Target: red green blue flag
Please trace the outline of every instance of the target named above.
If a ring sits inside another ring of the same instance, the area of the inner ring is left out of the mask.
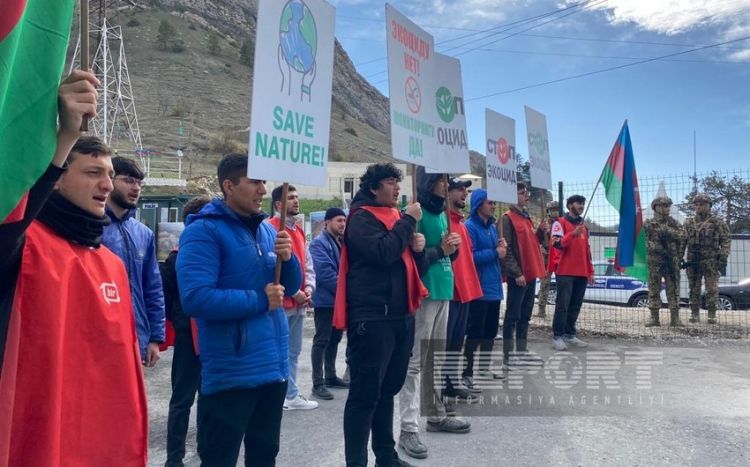
[[[75,0],[2,0],[0,10],[0,223],[19,203],[25,194],[44,171],[52,159],[56,145],[57,92],[65,62]]]
[[[607,201],[617,210],[620,215],[615,263],[616,268],[624,269],[628,275],[646,281],[648,276],[645,232],[643,228],[643,219],[633,152],[628,125],[626,120],[612,149],[602,174],[601,180],[605,189]]]

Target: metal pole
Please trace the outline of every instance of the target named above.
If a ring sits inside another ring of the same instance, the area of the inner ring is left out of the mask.
[[[284,182],[282,190],[282,195],[281,200],[282,204],[280,210],[280,222],[278,231],[281,232],[285,229],[286,218],[287,204],[289,185],[287,182]],[[275,265],[274,284],[277,285],[280,283],[280,279],[282,264],[281,257],[277,256]]]
[[[89,13],[89,4],[88,0],[81,0],[80,25],[80,47],[81,45],[80,59],[81,69],[84,71],[88,71],[90,67],[89,60],[89,25],[88,21]],[[84,116],[82,122],[81,131],[88,131],[88,126],[89,120],[87,116]]]

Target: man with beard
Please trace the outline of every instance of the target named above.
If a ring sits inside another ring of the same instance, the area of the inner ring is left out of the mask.
[[[461,383],[461,377],[459,371],[459,357],[464,343],[469,313],[469,303],[473,300],[481,298],[483,294],[473,258],[471,240],[463,221],[464,217],[463,210],[466,206],[466,199],[472,182],[455,178],[450,178],[448,188],[448,201],[450,205],[450,222],[451,232],[457,233],[461,238],[461,247],[458,251],[458,255],[453,263],[454,277],[454,289],[453,298],[450,302],[447,329],[446,351],[456,354],[446,359],[443,371],[446,387],[443,393],[444,397],[468,400],[473,399],[473,395]],[[448,403],[446,409],[450,409]]]
[[[415,317],[415,337],[406,380],[399,394],[399,401],[401,420],[401,432],[398,445],[410,456],[416,458],[427,458],[427,448],[421,441],[418,435],[419,426],[420,398],[424,397],[431,401],[427,426],[428,431],[455,433],[468,433],[471,428],[470,422],[447,416],[445,406],[436,387],[435,369],[439,375],[443,368],[449,308],[449,302],[453,298],[454,276],[451,261],[455,259],[461,238],[457,233],[449,232],[445,206],[447,195],[446,177],[442,174],[427,174],[423,166],[416,170],[417,196],[424,213],[418,224],[418,230],[426,237],[425,258],[429,269],[422,275],[422,280],[429,293],[428,298],[423,301]],[[420,395],[420,377],[425,378],[422,387],[426,389]]]
[[[585,196],[573,195],[566,200],[567,214],[556,221],[552,228],[552,246],[550,253],[549,272],[555,272],[557,290],[555,310],[553,321],[554,349],[560,351],[567,350],[569,344],[583,349],[589,345],[576,337],[576,324],[588,283],[594,284],[594,271],[585,220],[581,217],[585,204]]]
[[[365,467],[367,463],[367,443],[372,431],[372,448],[376,458],[376,466],[407,467],[411,465],[398,458],[393,437],[393,420],[394,398],[404,384],[414,337],[414,315],[427,292],[420,279],[420,270],[424,270],[424,237],[414,231],[423,211],[418,203],[407,206],[403,215],[397,210],[402,172],[390,162],[370,165],[360,179],[360,188],[353,200],[342,247],[333,323],[337,329],[347,329],[347,358],[350,368],[350,387],[344,413],[345,454],[347,467]]]
[[[148,443],[146,401],[126,270],[118,256],[100,245],[104,227],[110,221],[105,214],[106,198],[112,190],[111,150],[97,137],[79,137],[83,115],[93,119],[96,109],[96,87],[100,84],[91,72],[75,71],[58,87],[59,125],[56,138],[39,158],[50,157],[51,164],[0,227],[0,465],[23,466],[89,465],[145,466]],[[39,115],[39,125],[55,127],[55,113]],[[44,149],[45,141],[39,140],[39,147]]]
[[[159,344],[165,340],[165,313],[162,281],[158,266],[153,231],[134,218],[143,183],[144,174],[133,160],[118,156],[112,159],[115,175],[113,179],[114,188],[108,199],[106,212],[111,222],[104,230],[102,243],[119,256],[125,264],[128,274],[140,351],[143,363],[148,367],[153,367],[159,359]]]
[[[507,291],[506,310],[503,321],[503,361],[504,369],[508,370],[511,363],[510,356],[514,351],[523,363],[532,363],[526,357],[530,356],[527,350],[527,338],[529,323],[533,309],[537,279],[546,275],[538,239],[530,216],[525,209],[529,201],[530,193],[524,182],[517,182],[517,203],[511,206],[501,219],[503,236],[509,248],[504,260],[504,266],[507,276]],[[540,363],[535,358],[533,363]]]
[[[302,348],[303,326],[307,308],[311,302],[312,295],[315,289],[315,273],[312,260],[306,246],[306,239],[303,230],[296,225],[296,216],[300,214],[298,194],[295,187],[289,184],[286,207],[286,219],[283,231],[288,232],[292,240],[293,253],[299,262],[303,273],[301,289],[283,300],[289,328],[289,344],[288,348],[289,362],[289,374],[286,399],[284,403],[284,410],[311,410],[318,407],[318,402],[309,400],[299,392],[297,382],[297,373],[299,366],[299,357]],[[272,212],[280,213],[282,205],[283,186],[279,185],[272,192]],[[278,232],[280,227],[281,218],[279,214],[267,220]]]

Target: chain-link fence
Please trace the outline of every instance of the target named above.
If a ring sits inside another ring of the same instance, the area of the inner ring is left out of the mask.
[[[644,221],[654,215],[649,203],[658,195],[668,195],[673,201],[671,215],[682,225],[692,214],[689,201],[696,192],[706,192],[713,198],[713,212],[728,222],[733,237],[726,273],[719,280],[719,308],[717,312],[717,324],[708,324],[704,290],[702,292],[701,315],[699,323],[689,323],[690,312],[688,280],[684,269],[680,275],[680,316],[683,326],[670,326],[669,312],[664,302],[659,327],[646,327],[649,317],[646,282],[615,271],[613,261],[617,239],[618,212],[607,202],[603,187],[599,187],[591,200],[595,183],[562,183],[562,206],[567,196],[581,194],[587,198],[588,210],[586,217],[590,232],[591,251],[595,267],[596,283],[588,288],[577,326],[583,332],[620,336],[665,338],[700,337],[746,339],[750,338],[750,232],[747,227],[750,216],[750,169],[697,175],[670,175],[639,178],[639,191]],[[535,310],[532,325],[550,328],[554,310],[555,292],[552,286],[546,309],[546,317],[539,317],[539,309]],[[666,293],[662,291],[662,301],[666,302]]]

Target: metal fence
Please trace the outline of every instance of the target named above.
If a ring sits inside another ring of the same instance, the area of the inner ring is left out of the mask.
[[[701,319],[699,323],[687,323],[690,315],[687,275],[682,270],[680,291],[682,328],[669,326],[669,312],[663,304],[660,327],[645,327],[649,317],[649,309],[643,307],[647,284],[637,287],[632,284],[624,291],[623,282],[627,277],[619,276],[607,267],[616,245],[616,233],[619,215],[606,199],[603,187],[599,188],[590,200],[595,182],[562,184],[562,205],[568,196],[578,194],[585,196],[589,206],[587,216],[591,234],[590,241],[593,259],[597,270],[597,286],[589,288],[578,322],[579,330],[586,333],[627,337],[651,337],[667,339],[684,338],[715,338],[750,339],[750,296],[750,284],[744,285],[750,277],[750,232],[734,233],[726,274],[720,278],[720,308],[717,312],[718,324],[707,325],[705,303],[701,308]],[[653,215],[650,204],[657,194],[667,194],[673,201],[672,216],[682,224],[691,214],[687,200],[693,193],[710,188],[716,193],[714,204],[715,214],[727,218],[727,207],[734,210],[731,217],[737,223],[750,217],[750,212],[743,214],[738,209],[749,209],[748,200],[730,200],[715,188],[715,181],[725,180],[727,189],[734,189],[738,186],[750,187],[750,170],[743,170],[692,175],[670,175],[639,178],[639,190],[644,221]],[[548,304],[546,318],[539,317],[535,309],[532,326],[550,328],[555,305]],[[738,224],[729,224],[737,230],[746,230]]]

